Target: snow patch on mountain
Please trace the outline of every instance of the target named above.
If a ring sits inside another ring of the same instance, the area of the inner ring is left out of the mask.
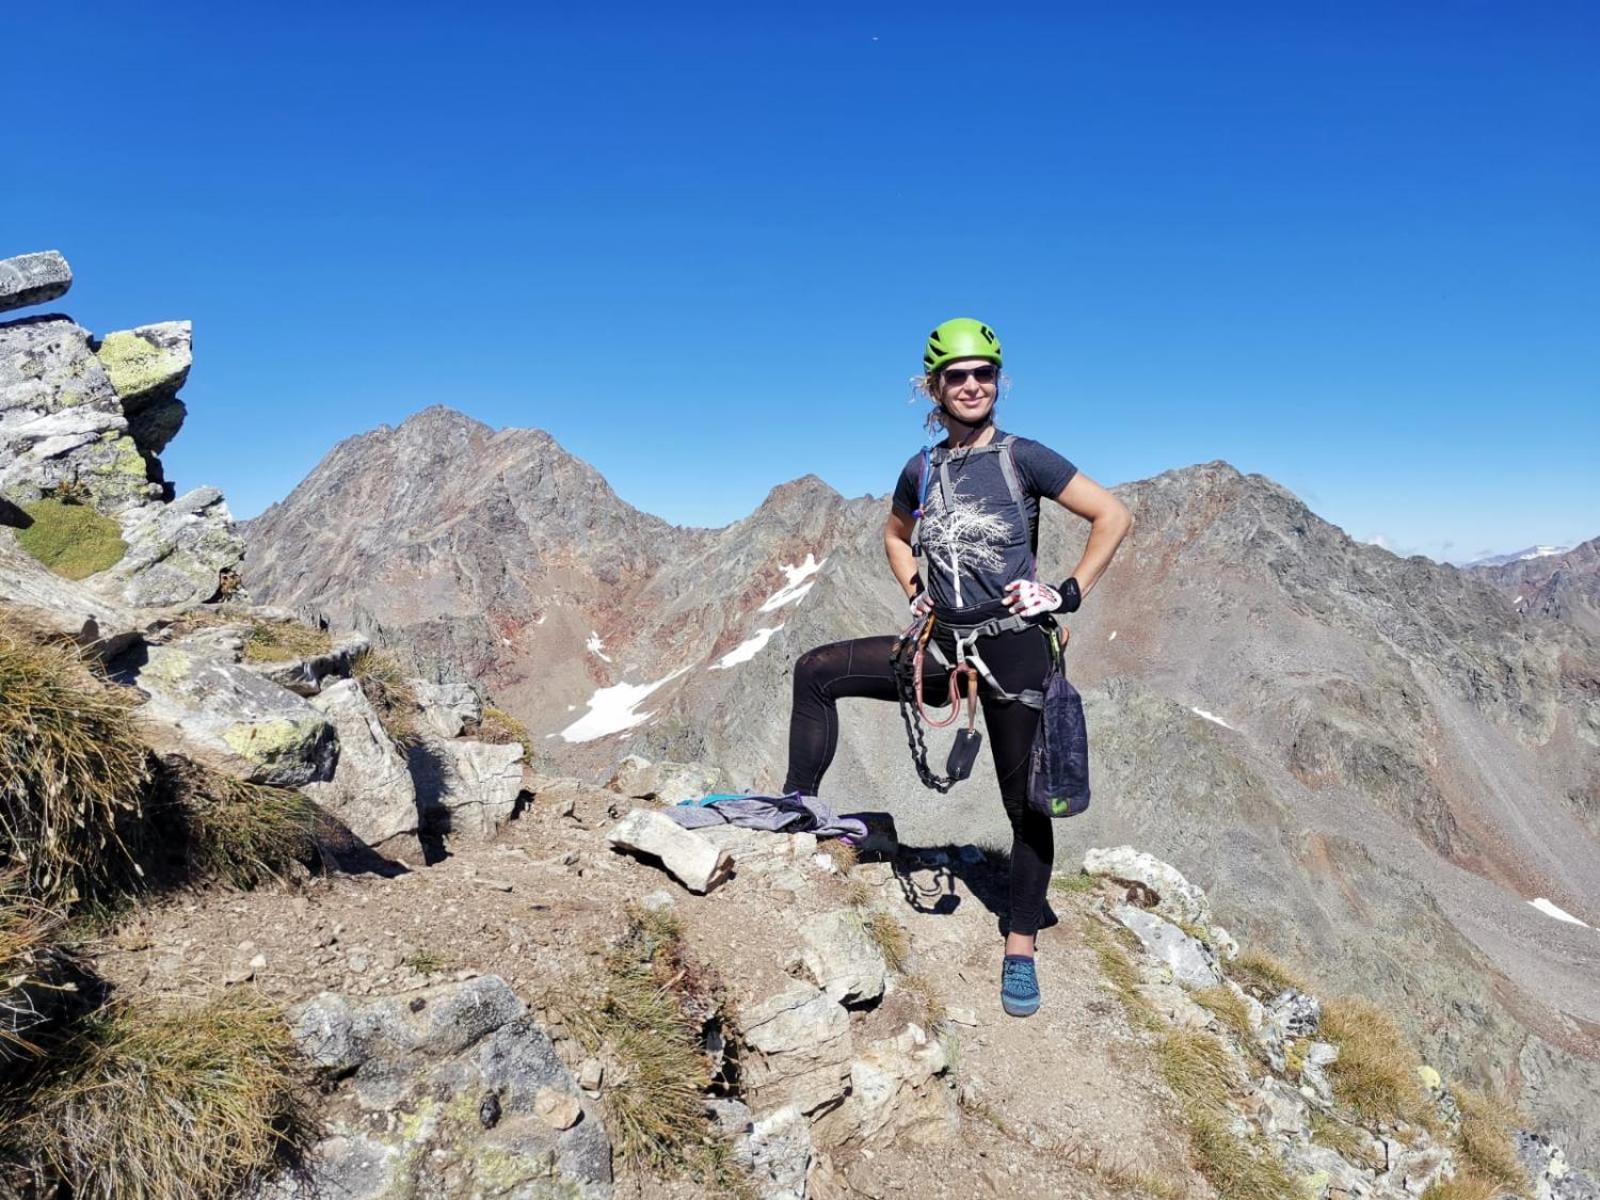
[[[1196,707],[1191,707],[1191,711],[1204,719],[1219,725],[1230,730],[1235,728],[1220,717],[1206,710]]]
[[[587,742],[635,727],[652,717],[654,713],[634,711],[644,700],[662,686],[684,673],[689,668],[683,667],[652,683],[638,684],[621,683],[598,689],[587,702],[588,712],[561,732],[562,739],[570,743]]]
[[[813,554],[808,553],[804,562],[798,566],[780,565],[787,577],[787,582],[781,589],[769,597],[759,608],[758,612],[768,612],[803,599],[815,583],[813,577],[827,560],[816,561]]]
[[[737,647],[724,655],[708,669],[714,670],[729,668],[751,660],[783,626],[781,624],[775,627],[758,629],[755,634]]]
[[[1587,923],[1565,911],[1546,898],[1540,897],[1528,902],[1542,913],[1557,920],[1587,928],[1592,928]]]
[[[608,662],[613,661],[603,651],[603,641],[597,631],[592,631],[586,642],[586,648],[602,660]]]

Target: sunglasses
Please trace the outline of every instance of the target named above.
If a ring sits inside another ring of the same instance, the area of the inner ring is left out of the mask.
[[[993,384],[999,375],[999,368],[992,364],[987,364],[971,369],[957,369],[947,368],[940,375],[945,386],[961,386],[970,378],[981,385]]]

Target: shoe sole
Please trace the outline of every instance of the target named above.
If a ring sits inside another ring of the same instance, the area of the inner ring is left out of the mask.
[[[1002,998],[1002,1009],[1009,1015],[1015,1017],[1025,1017],[1033,1015],[1037,1012],[1040,1006],[1040,1001],[1036,1000],[1031,1003],[1025,1002],[1015,1002]]]

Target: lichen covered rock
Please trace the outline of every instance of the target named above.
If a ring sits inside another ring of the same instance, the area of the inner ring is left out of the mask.
[[[560,1062],[549,1039],[503,980],[490,975],[363,1003],[327,992],[291,1011],[292,1032],[306,1057],[338,1083],[322,1115],[325,1135],[315,1147],[303,1173],[280,1176],[262,1189],[261,1200],[302,1200],[330,1196],[483,1196],[529,1200],[557,1196],[574,1200],[608,1200],[612,1193],[611,1146],[600,1114]]]
[[[339,747],[329,720],[299,697],[228,659],[205,656],[190,648],[154,646],[137,648],[115,663],[114,678],[147,694],[147,703],[134,711],[148,738],[159,747],[183,753],[232,774],[258,782],[290,787],[332,778]]]

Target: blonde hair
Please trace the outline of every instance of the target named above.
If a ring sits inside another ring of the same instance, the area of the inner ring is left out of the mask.
[[[910,381],[911,398],[909,402],[924,401],[930,405],[924,415],[923,422],[926,432],[931,436],[944,436],[950,432],[948,420],[939,398],[939,370],[913,376]],[[997,377],[995,406],[1010,393],[1011,377],[1001,368]]]

